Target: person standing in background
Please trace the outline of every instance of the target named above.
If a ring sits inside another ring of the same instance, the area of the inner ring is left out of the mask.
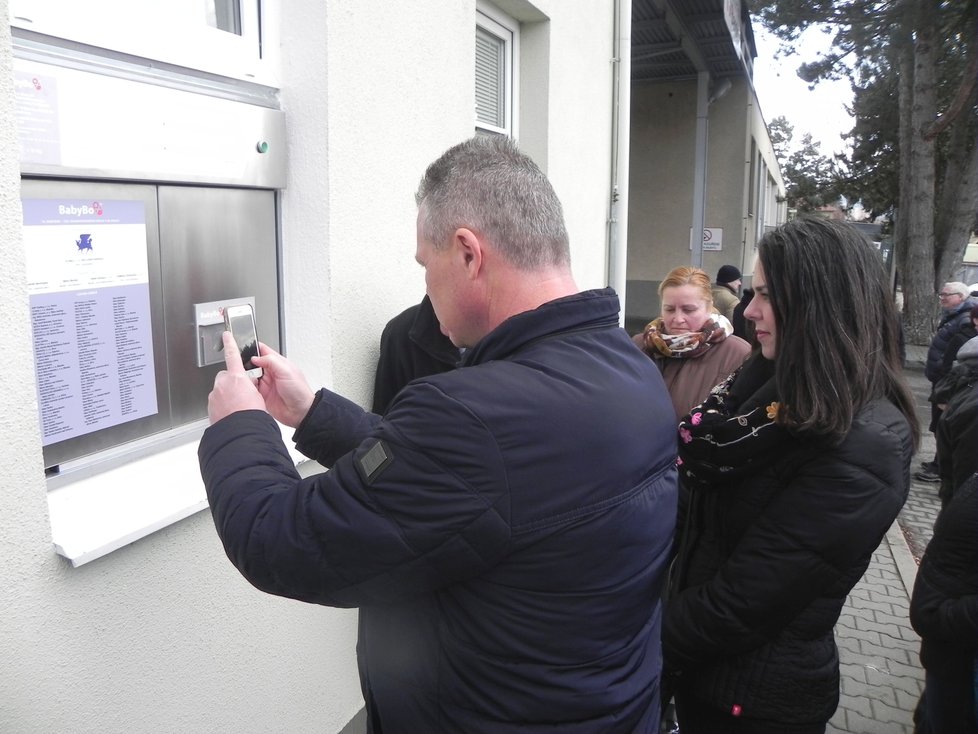
[[[978,336],[974,336],[955,351],[958,359],[947,374],[934,386],[931,398],[941,411],[936,430],[937,455],[940,480],[939,496],[943,507],[948,503],[956,487],[960,486],[966,478],[978,470]],[[970,311],[973,322],[978,322],[978,305]]]
[[[754,327],[752,322],[745,318],[744,312],[755,294],[752,288],[747,288],[743,290],[741,299],[734,310],[732,322],[735,335],[743,339],[750,344],[752,348],[757,346],[754,336]]]
[[[734,315],[734,310],[740,301],[739,291],[742,284],[742,275],[738,268],[728,264],[720,267],[717,274],[716,282],[712,289],[713,306],[732,323]]]
[[[410,307],[388,322],[381,335],[379,356],[375,376],[372,412],[382,415],[386,412],[392,400],[402,388],[414,379],[448,371],[455,368],[460,358],[460,351],[442,331],[431,304],[430,298],[426,295],[419,304]]]
[[[976,730],[976,689],[978,685],[978,548],[978,475],[973,474],[954,491],[951,498],[938,515],[933,534],[919,566],[910,604],[910,618],[913,628],[921,636],[920,659],[925,671],[925,687],[914,714],[915,734],[974,734]]]
[[[934,387],[946,373],[945,353],[952,338],[969,320],[969,311],[978,301],[970,298],[969,288],[964,282],[945,282],[938,294],[942,311],[942,315],[935,333],[929,346],[925,364],[925,375]],[[938,458],[935,454],[934,460],[922,462],[921,469],[914,474],[914,478],[925,482],[940,483]],[[931,399],[931,419],[928,431],[935,432],[942,411],[938,403]]]
[[[672,399],[677,419],[706,398],[711,388],[740,366],[750,351],[749,344],[733,335],[733,328],[729,321],[714,308],[708,275],[705,271],[689,266],[682,266],[671,270],[659,286],[660,316],[647,324],[643,332],[634,336],[633,341],[655,362],[662,374]]]
[[[978,335],[978,302],[968,310],[969,317],[949,339],[944,352],[942,367],[945,376],[950,373],[958,356],[959,351],[963,345]]]

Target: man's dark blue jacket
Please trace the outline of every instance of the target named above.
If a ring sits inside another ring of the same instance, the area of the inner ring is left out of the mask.
[[[562,298],[508,319],[465,354],[461,369],[413,381],[395,398],[384,420],[324,390],[294,436],[300,450],[332,470],[300,480],[272,418],[260,411],[236,412],[207,429],[198,456],[216,526],[229,558],[252,584],[270,593],[325,605],[361,608],[360,665],[370,724],[373,732],[561,732],[567,734],[659,731],[660,596],[676,518],[675,415],[657,369],[618,326],[618,297],[607,288]]]
[[[971,308],[978,304],[978,300],[969,297],[956,307],[944,313],[941,318],[934,336],[929,346],[925,364],[925,375],[931,383],[936,383],[946,374],[947,368],[944,362],[944,355],[951,339],[970,319],[969,312]]]

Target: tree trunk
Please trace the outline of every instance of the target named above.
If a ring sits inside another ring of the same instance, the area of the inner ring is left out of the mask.
[[[935,246],[938,259],[936,272],[938,284],[951,280],[961,264],[968,240],[975,223],[976,210],[978,210],[978,157],[967,116],[960,116],[951,127],[947,151],[947,163],[939,205],[935,213]]]
[[[908,343],[917,343],[919,339],[910,336],[908,326],[913,318],[913,308],[919,299],[913,290],[913,268],[911,258],[911,243],[909,237],[909,214],[911,209],[909,202],[911,190],[910,177],[911,119],[913,84],[913,43],[912,38],[913,16],[913,0],[903,0],[899,20],[894,26],[892,45],[896,50],[896,67],[898,71],[898,100],[899,122],[898,136],[899,154],[899,198],[895,214],[894,239],[896,263],[903,299],[904,328]]]
[[[913,55],[912,98],[910,117],[910,150],[909,171],[905,181],[909,186],[905,201],[904,215],[907,219],[907,241],[906,268],[903,272],[906,338],[910,343],[925,344],[931,338],[938,309],[936,296],[934,248],[935,166],[935,142],[924,137],[936,114],[936,69],[938,0],[916,3]]]

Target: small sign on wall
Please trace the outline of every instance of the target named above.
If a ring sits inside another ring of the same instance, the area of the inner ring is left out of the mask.
[[[702,246],[702,251],[722,251],[723,229],[708,227],[703,229]],[[692,249],[692,229],[690,229],[690,249]]]

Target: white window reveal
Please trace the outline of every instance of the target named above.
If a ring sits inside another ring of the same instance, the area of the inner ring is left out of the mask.
[[[518,65],[519,25],[517,21],[487,3],[479,2],[477,8],[475,42],[475,128],[479,132],[517,137],[515,102],[518,98]]]

